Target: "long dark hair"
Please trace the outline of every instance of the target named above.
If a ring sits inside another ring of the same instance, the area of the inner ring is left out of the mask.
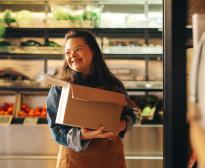
[[[124,91],[124,87],[120,80],[115,77],[110,71],[105,62],[103,58],[103,56],[99,46],[94,35],[90,32],[85,30],[71,30],[66,33],[65,38],[65,42],[70,39],[73,38],[82,38],[90,48],[92,50],[93,54],[93,58],[91,67],[91,71],[87,78],[88,85],[92,86],[93,87],[101,87],[108,90],[112,90],[122,92]],[[65,60],[63,67],[57,75],[60,79],[73,83],[78,83],[78,80],[76,76],[77,72],[72,71]]]

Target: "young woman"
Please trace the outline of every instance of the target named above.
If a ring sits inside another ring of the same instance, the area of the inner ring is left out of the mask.
[[[60,125],[55,123],[56,116],[61,92],[61,87],[56,86],[52,86],[49,92],[47,102],[47,117],[52,137],[56,142],[60,144],[60,148],[57,160],[57,168],[126,168],[122,139],[125,133],[134,123],[136,118],[131,107],[124,107],[117,133],[105,132],[103,126],[102,126],[96,130]],[[123,85],[109,70],[103,59],[102,54],[94,36],[88,31],[73,30],[66,33],[65,40],[65,62],[63,68],[57,75],[57,77],[68,82],[86,86],[104,89],[123,93],[127,95]]]

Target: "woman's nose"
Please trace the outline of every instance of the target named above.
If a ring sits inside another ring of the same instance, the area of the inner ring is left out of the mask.
[[[70,52],[70,57],[75,57],[76,55],[76,54],[75,50],[74,50]]]

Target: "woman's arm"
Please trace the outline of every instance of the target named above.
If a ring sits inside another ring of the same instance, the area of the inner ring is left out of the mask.
[[[119,129],[119,133],[120,137],[124,137],[125,133],[131,129],[136,121],[136,117],[134,113],[133,108],[128,105],[129,106],[124,107],[121,115],[121,120],[119,128],[122,128],[120,129]],[[121,83],[122,92],[125,94],[127,100],[129,100],[129,96],[122,82]],[[122,130],[124,123],[125,121],[126,123],[126,125],[124,129]]]
[[[124,121],[126,121],[126,125],[125,129],[120,131],[119,135],[122,137],[124,137],[125,133],[130,130],[133,126],[136,120],[136,117],[134,113],[132,108],[127,106],[123,108],[123,111],[121,115],[121,122]]]
[[[58,143],[68,147],[69,148],[73,149],[75,151],[80,151],[87,148],[89,141],[87,140],[81,140],[81,129],[76,127],[71,127],[58,124],[55,123],[58,107],[59,102],[61,93],[61,87],[56,86],[52,86],[48,94],[47,103],[47,119],[51,134],[52,138]]]

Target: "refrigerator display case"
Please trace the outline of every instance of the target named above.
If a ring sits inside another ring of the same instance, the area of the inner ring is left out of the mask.
[[[64,34],[70,29],[85,29],[94,33],[101,48],[107,64],[111,70],[124,84],[132,100],[136,105],[135,111],[138,119],[136,124],[123,140],[124,144],[127,164],[129,168],[135,167],[135,165],[141,165],[138,167],[163,167],[163,145],[162,141],[163,133],[163,125],[162,127],[163,115],[162,105],[163,97],[163,76],[162,27],[162,1],[158,0],[139,0],[135,1],[129,0],[125,2],[120,0],[116,1],[98,0],[100,1],[57,1],[53,0],[36,2],[29,0],[9,1],[2,0],[0,3],[1,8],[0,17],[3,21],[3,27],[7,28],[0,42],[0,65],[3,70],[7,68],[12,68],[16,71],[28,76],[30,79],[19,80],[18,75],[15,81],[4,81],[4,85],[0,85],[0,91],[13,91],[19,95],[19,105],[12,119],[11,124],[6,126],[0,125],[0,129],[3,139],[0,145],[0,165],[3,167],[30,167],[38,165],[38,167],[55,167],[55,163],[58,150],[58,145],[51,139],[45,118],[35,116],[36,121],[30,120],[31,116],[27,117],[18,115],[23,102],[34,108],[40,105],[44,105],[49,87],[40,82],[44,74],[56,72],[62,65],[64,56],[63,57]],[[149,107],[154,107],[156,102],[162,103],[147,121],[146,113],[143,116],[143,110],[146,106],[145,98],[154,95],[157,101]],[[141,98],[145,103],[141,108],[137,107]]]

